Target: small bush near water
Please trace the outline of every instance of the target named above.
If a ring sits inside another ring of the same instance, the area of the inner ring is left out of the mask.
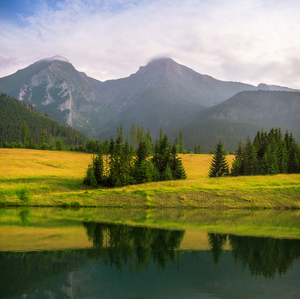
[[[20,200],[24,202],[28,202],[30,201],[30,197],[31,195],[29,190],[25,187],[23,188],[18,191],[17,190],[17,194]]]

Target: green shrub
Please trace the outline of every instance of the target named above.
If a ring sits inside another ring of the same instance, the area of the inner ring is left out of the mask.
[[[30,200],[31,195],[29,190],[27,190],[29,189],[25,187],[21,189],[17,192],[17,194],[20,200],[24,201],[25,202],[29,202]]]

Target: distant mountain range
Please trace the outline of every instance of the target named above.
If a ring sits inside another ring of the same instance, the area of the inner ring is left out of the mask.
[[[273,90],[272,94],[277,93],[279,98],[286,98],[282,90],[295,96],[294,104],[297,108],[299,96],[298,91],[284,87],[262,84],[257,86],[236,82],[228,82],[217,80],[207,75],[202,75],[185,66],[179,64],[169,58],[155,60],[142,67],[134,74],[126,78],[102,82],[89,77],[85,74],[77,71],[67,59],[59,56],[41,60],[9,76],[0,79],[0,90],[24,102],[32,105],[39,110],[61,123],[66,124],[78,130],[90,138],[101,139],[109,138],[116,133],[116,128],[122,124],[126,136],[133,124],[138,125],[146,130],[150,128],[154,139],[158,137],[159,129],[175,138],[178,132],[183,131],[187,149],[192,147],[195,141],[201,144],[203,150],[207,150],[216,143],[218,138],[231,140],[246,139],[245,134],[259,127],[274,126],[280,123],[290,130],[299,127],[299,119],[295,114],[287,123],[279,121],[281,117],[271,117],[269,112],[273,110],[266,105],[273,104],[267,91]],[[233,125],[237,125],[237,130],[232,130]],[[230,104],[235,108],[228,111]],[[256,109],[264,112],[255,114]],[[253,92],[253,96],[243,92]],[[250,109],[254,104],[255,100],[255,109]],[[245,125],[245,130],[240,129]]]
[[[240,140],[244,143],[248,135],[252,140],[258,130],[268,131],[273,127],[281,128],[283,135],[287,131],[292,132],[294,137],[300,141],[300,92],[272,91],[267,91],[259,90],[257,91],[246,91],[240,92],[227,100],[215,106],[199,112],[192,118],[190,122],[175,130],[172,135],[173,137],[178,136],[181,131],[185,139],[186,148],[193,150],[193,146],[196,140],[201,146],[203,151],[207,152],[214,148],[218,140],[221,139],[226,149],[230,151],[235,151]]]

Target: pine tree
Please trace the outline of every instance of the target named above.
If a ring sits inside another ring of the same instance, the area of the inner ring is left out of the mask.
[[[58,150],[62,150],[62,144],[61,140],[58,140],[56,143],[56,149]]]
[[[92,166],[94,175],[98,185],[103,186],[105,185],[106,181],[105,172],[105,168],[102,154],[101,150],[100,150],[97,156],[94,156],[92,162]]]
[[[148,161],[144,160],[143,160],[138,164],[136,165],[134,177],[135,180],[137,184],[151,182],[152,180],[152,170],[151,165]]]
[[[198,145],[197,141],[195,141],[194,148],[194,154],[198,154]]]
[[[163,139],[164,135],[162,130],[160,127],[159,134],[159,140],[161,141]]]
[[[22,131],[23,143],[26,144],[28,137],[28,126],[26,122],[27,121],[23,121],[22,127]]]
[[[235,157],[232,163],[231,174],[233,176],[237,176],[242,175],[244,174],[243,165],[243,153],[242,142],[240,141],[238,145],[238,149],[237,149]]]
[[[135,150],[137,147],[137,131],[135,125],[133,124],[130,131],[130,146]]]
[[[164,170],[161,174],[161,180],[164,181],[173,180],[173,177],[171,168],[169,164],[167,164]]]
[[[225,150],[223,149],[223,145],[220,139],[219,141],[216,148],[216,149],[212,158],[212,161],[210,167],[209,173],[209,177],[220,177],[223,175],[228,175],[229,173],[229,168],[228,163],[226,157]]]
[[[187,177],[186,173],[181,160],[177,155],[177,145],[175,142],[172,148],[170,160],[170,167],[172,172],[172,176],[174,180],[181,179],[186,179]]]
[[[284,140],[282,140],[281,143],[281,145],[279,149],[279,172],[284,174],[287,173],[288,173],[288,155],[286,145]]]
[[[83,180],[83,182],[86,186],[87,185],[94,187],[97,187],[97,181],[94,174],[92,165],[89,165],[87,171],[86,170],[86,175]]]
[[[184,140],[182,132],[180,132],[179,141],[179,153],[183,153],[184,149]]]

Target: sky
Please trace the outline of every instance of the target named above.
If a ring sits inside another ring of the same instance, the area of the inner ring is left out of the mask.
[[[130,0],[0,0],[0,78],[9,75],[41,59],[58,55],[67,58],[77,70],[85,72],[89,76],[102,81],[127,77],[152,60],[159,57],[169,57],[201,74],[206,74],[220,80],[235,81],[257,85],[261,83],[280,85],[300,89],[300,0]]]

